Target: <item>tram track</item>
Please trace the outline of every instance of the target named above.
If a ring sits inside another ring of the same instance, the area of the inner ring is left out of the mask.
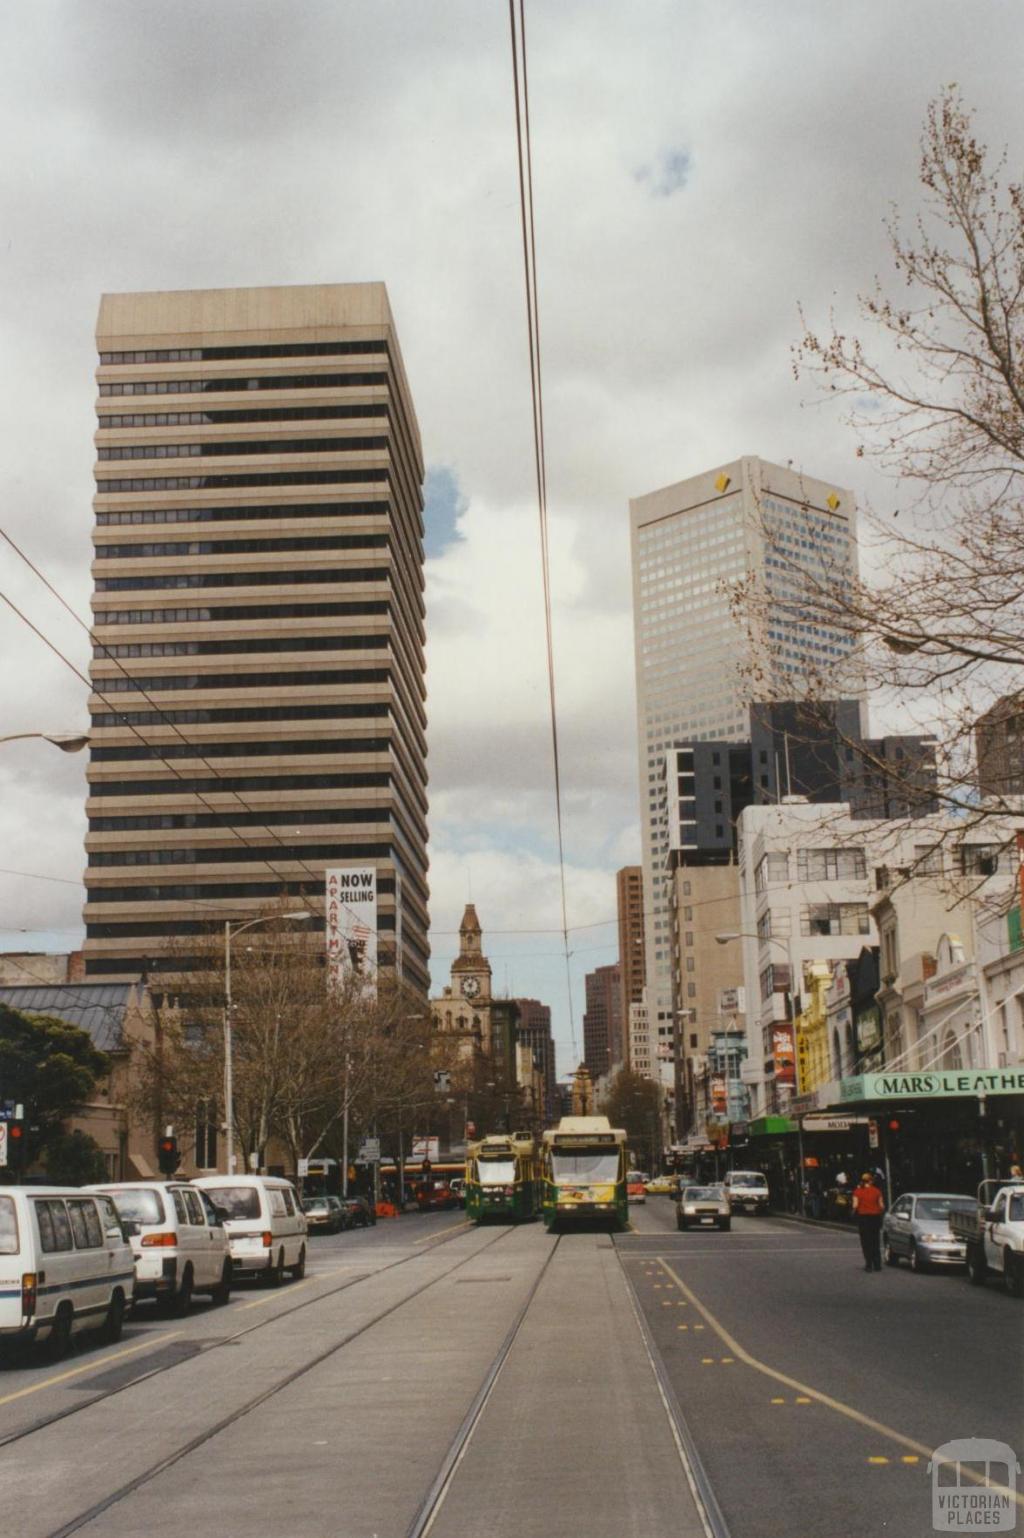
[[[81,1512],[51,1531],[46,1538],[70,1538],[172,1467],[199,1450],[298,1381],[463,1267],[473,1262],[515,1230],[503,1229],[494,1238],[380,1311],[361,1325],[345,1334],[246,1401]],[[355,1284],[353,1280],[332,1291],[333,1296]],[[315,1299],[305,1300],[303,1305],[326,1300],[326,1294]],[[404,1260],[381,1269],[374,1277],[401,1264]],[[126,1387],[138,1386],[142,1379],[136,1379]],[[262,1321],[259,1326],[248,1328],[242,1335],[264,1325]],[[99,1396],[95,1403],[108,1396]],[[264,1322],[268,1327],[274,1319]]]
[[[319,1292],[225,1336],[218,1336],[205,1343],[200,1336],[197,1350],[146,1369],[144,1359],[140,1364],[140,1372],[123,1383],[89,1395],[75,1403],[41,1417],[0,1437],[0,1451],[40,1433],[57,1424],[78,1415],[176,1369],[213,1350],[234,1345],[249,1336],[290,1318],[303,1311],[326,1302],[354,1287],[378,1278],[404,1265],[417,1260],[466,1233],[461,1226],[449,1233],[438,1235],[424,1248],[372,1270],[350,1277],[338,1285]],[[102,1373],[108,1359],[100,1357],[95,1364],[98,1373]],[[160,1340],[153,1343],[153,1351],[160,1351]]]
[[[453,1438],[442,1462],[438,1473],[406,1530],[405,1538],[427,1538],[435,1519],[440,1512],[460,1464],[481,1421],[504,1366],[526,1321],[527,1316],[561,1242],[561,1235],[556,1237],[526,1297],[489,1366],[480,1387]]]

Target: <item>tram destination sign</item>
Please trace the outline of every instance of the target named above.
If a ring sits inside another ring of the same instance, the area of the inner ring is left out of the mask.
[[[917,1098],[946,1098],[950,1097],[1024,1094],[1024,1067],[1020,1068],[935,1071],[916,1073],[899,1072],[870,1074],[842,1080],[840,1087],[840,1101],[845,1102]]]

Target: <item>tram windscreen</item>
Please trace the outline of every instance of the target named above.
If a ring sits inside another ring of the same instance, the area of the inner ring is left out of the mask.
[[[556,1148],[552,1152],[552,1173],[555,1184],[615,1182],[619,1175],[619,1153],[617,1148],[599,1149],[561,1150]]]
[[[478,1165],[479,1173],[479,1180],[481,1185],[504,1185],[513,1184],[515,1180],[515,1160],[480,1160]]]

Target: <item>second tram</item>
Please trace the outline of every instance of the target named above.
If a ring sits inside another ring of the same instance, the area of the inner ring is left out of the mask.
[[[536,1145],[531,1135],[520,1133],[491,1135],[468,1145],[467,1152],[465,1200],[467,1218],[479,1223],[491,1217],[515,1221],[532,1220],[539,1210],[538,1189],[538,1166]]]
[[[584,1220],[621,1230],[628,1227],[626,1131],[612,1128],[606,1117],[569,1116],[561,1119],[558,1127],[544,1131],[542,1142],[542,1211],[545,1224],[550,1229],[566,1225],[581,1225]]]

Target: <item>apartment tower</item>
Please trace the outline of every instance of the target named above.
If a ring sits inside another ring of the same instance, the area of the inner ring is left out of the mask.
[[[422,479],[421,441],[385,287],[371,283],[106,295],[100,306],[91,716],[85,923],[86,976],[121,980],[182,965],[190,936],[285,905],[323,910],[324,870],[338,865],[377,869],[379,964],[426,993],[428,982]]]
[[[619,957],[622,992],[621,1017],[625,1023],[630,1017],[630,1007],[643,1001],[645,982],[644,916],[643,907],[643,872],[641,866],[626,866],[616,873],[616,887]],[[625,1039],[627,1062],[632,1068],[631,1051],[632,1033],[625,1031]]]
[[[752,457],[746,457],[630,501],[648,1003],[652,1038],[673,1033],[679,1002],[679,965],[674,953],[669,850],[667,754],[692,739],[733,741],[750,739],[750,703],[757,698],[862,697],[849,636],[829,624],[807,602],[807,585],[819,590],[856,572],[854,501],[849,491]],[[743,620],[733,611],[732,597],[739,583],[748,585],[754,600]]]

